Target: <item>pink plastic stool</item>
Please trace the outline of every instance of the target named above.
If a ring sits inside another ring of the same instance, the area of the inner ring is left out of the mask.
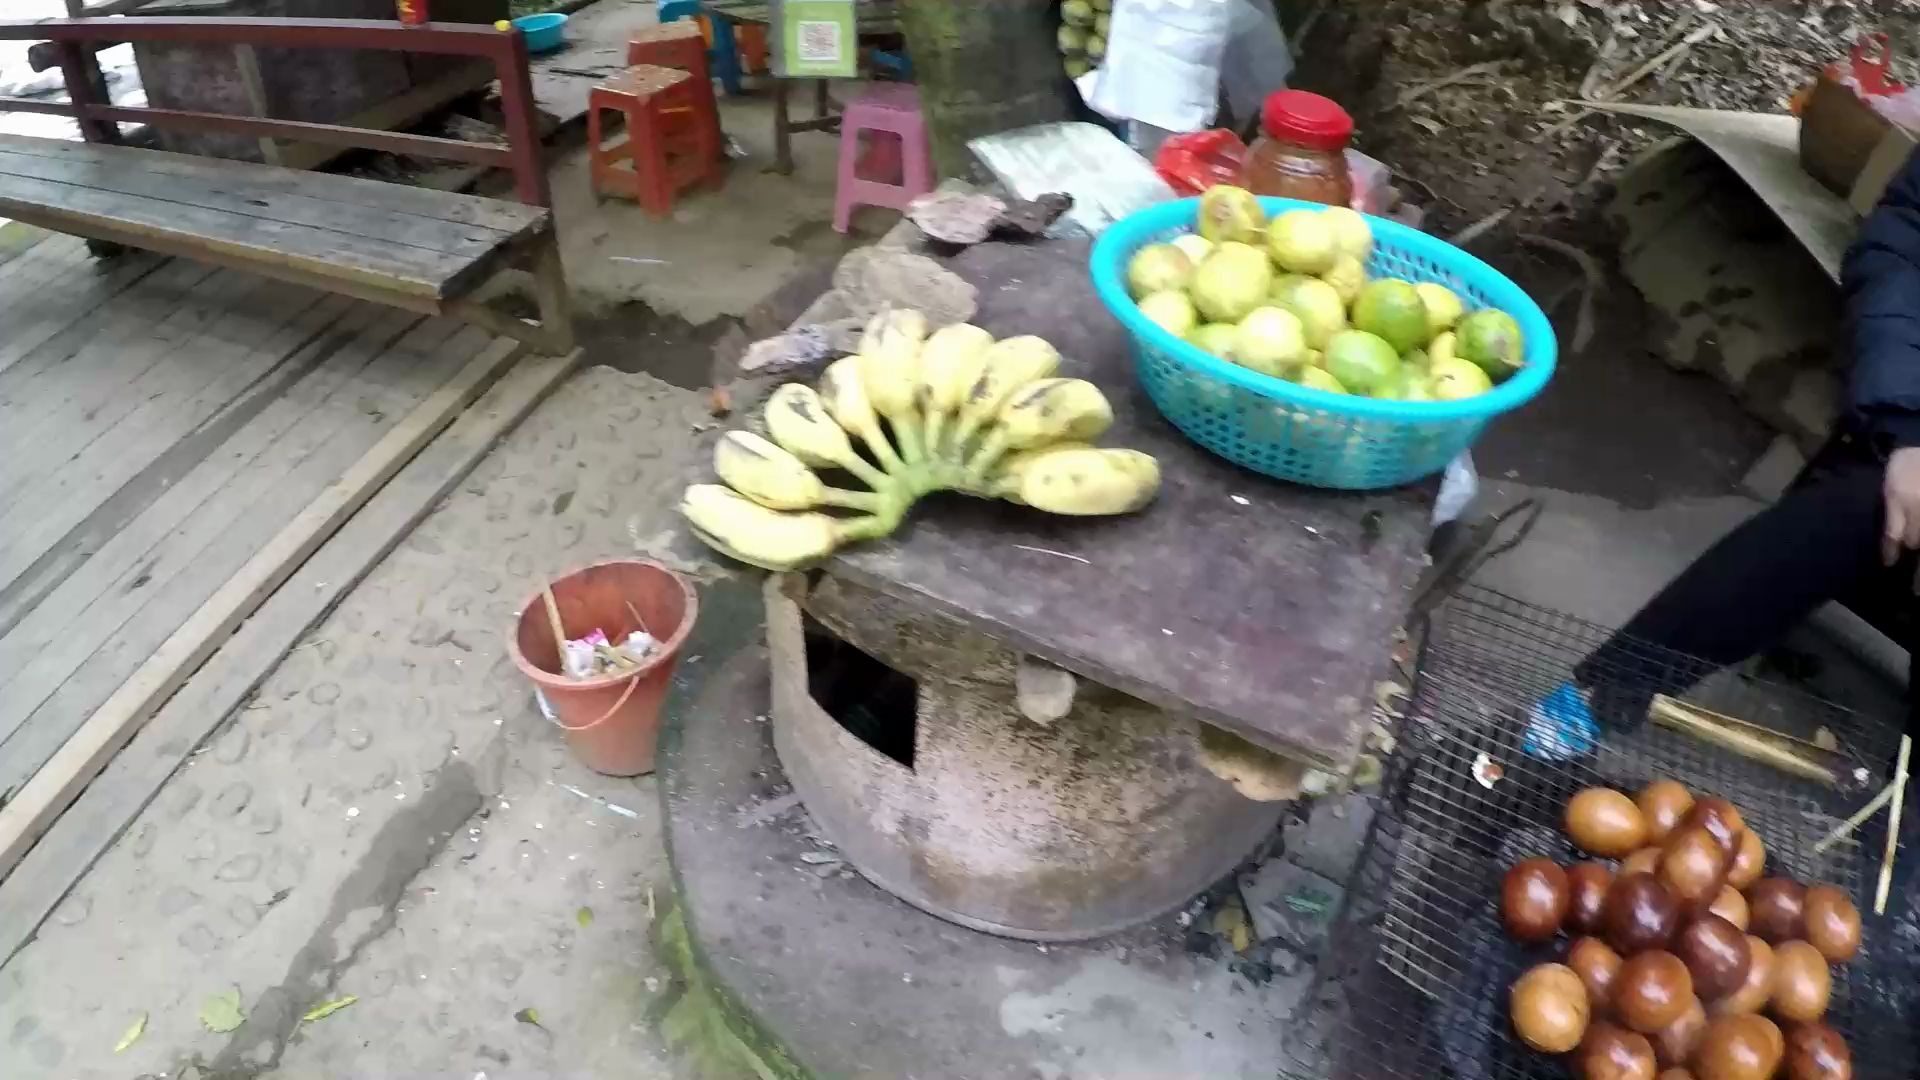
[[[841,137],[834,228],[843,234],[848,231],[854,205],[871,205],[903,210],[913,198],[934,190],[930,146],[916,88],[910,84],[884,83],[868,86],[859,97],[847,105],[841,119]],[[895,184],[862,179],[860,173],[862,131],[886,132],[899,136],[903,183]]]

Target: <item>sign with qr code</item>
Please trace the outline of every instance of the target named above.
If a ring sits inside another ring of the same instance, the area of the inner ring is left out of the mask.
[[[858,74],[855,0],[785,0],[778,7],[782,21],[779,38],[781,50],[779,74],[785,77],[833,78],[852,78]]]

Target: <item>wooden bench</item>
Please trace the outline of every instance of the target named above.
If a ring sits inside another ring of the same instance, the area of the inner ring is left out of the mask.
[[[0,97],[0,110],[51,112],[77,117],[87,143],[0,134],[0,216],[104,242],[223,265],[421,313],[463,318],[556,354],[572,348],[570,312],[534,121],[521,34],[449,23],[421,30],[355,20],[120,18],[0,24],[0,39],[48,41],[57,51],[73,103]],[[293,121],[105,105],[92,56],[93,47],[133,39],[298,47],[384,48],[487,57],[497,63],[510,143],[503,146]],[[516,173],[520,203],[241,161],[199,157],[119,144],[119,122],[146,122],[364,147],[505,166]],[[516,267],[531,272],[540,321],[526,321],[474,300],[474,292],[498,273]]]

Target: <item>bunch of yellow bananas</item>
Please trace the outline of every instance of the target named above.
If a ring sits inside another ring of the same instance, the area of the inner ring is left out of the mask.
[[[890,534],[914,501],[935,490],[949,490],[1008,500],[1063,515],[1107,515],[1135,511],[1151,501],[1160,487],[1158,463],[1145,453],[1089,445],[1113,423],[1110,405],[1096,386],[1083,380],[1052,377],[1061,357],[1048,342],[1030,335],[1000,340],[976,326],[958,323],[929,334],[926,318],[915,310],[888,310],[869,322],[857,353],[835,362],[823,374],[817,390],[796,382],[777,388],[764,407],[769,440],[745,431],[728,431],[716,446],[714,464],[722,483],[688,487],[680,509],[702,541],[741,562],[780,572],[820,560],[844,544]],[[829,487],[814,469],[840,469],[871,490]],[[854,518],[827,514],[827,507],[855,511]]]

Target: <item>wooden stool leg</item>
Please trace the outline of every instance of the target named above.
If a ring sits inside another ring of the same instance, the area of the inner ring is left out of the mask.
[[[658,120],[656,110],[650,105],[640,105],[628,111],[628,147],[638,182],[638,201],[649,214],[659,218],[671,215],[674,192],[674,186],[664,144],[665,132]]]

